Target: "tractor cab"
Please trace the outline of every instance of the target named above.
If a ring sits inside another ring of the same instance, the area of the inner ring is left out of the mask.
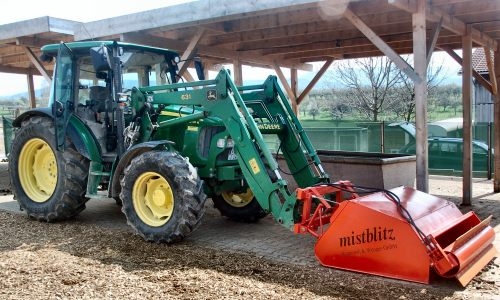
[[[98,141],[101,156],[112,158],[124,152],[123,144],[116,141],[122,140],[121,135],[126,125],[132,117],[132,109],[126,105],[131,88],[145,87],[169,82],[174,83],[178,81],[176,71],[179,58],[177,53],[169,50],[111,41],[94,41],[92,42],[57,44],[47,45],[42,48],[42,60],[47,62],[56,57],[57,61],[49,104],[52,114],[56,120],[57,141],[58,149],[64,148],[64,138],[69,119],[73,113],[88,127]]]

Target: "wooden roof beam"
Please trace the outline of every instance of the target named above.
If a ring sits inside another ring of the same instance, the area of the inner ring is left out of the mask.
[[[260,55],[253,55],[231,50],[210,46],[198,45],[198,54],[201,56],[206,56],[225,59],[233,60],[237,58],[245,65],[253,65],[268,68],[274,68],[274,60],[264,58]],[[174,50],[181,51],[187,48],[188,43],[181,41],[169,39],[148,35],[136,33],[127,33],[121,35],[120,39],[121,41],[137,43],[159,47],[164,47]],[[313,68],[311,64],[297,63],[284,60],[279,63],[284,67],[291,68],[295,68],[299,70],[312,71]]]
[[[318,50],[323,50],[332,51],[328,53],[340,53],[352,51],[359,51],[360,47],[364,47],[368,46],[373,47],[373,45],[369,39],[365,38],[358,38],[356,39],[351,39],[343,41],[337,41],[337,40],[306,44],[297,46],[289,45],[285,45],[282,47],[262,50],[262,55],[281,55],[293,53],[297,53]],[[406,44],[412,45],[412,36],[411,32],[406,34],[400,34],[382,37],[381,38],[386,43],[396,49],[401,46],[406,47]],[[433,40],[428,42],[433,44],[437,43],[441,45],[444,44],[460,44],[460,38],[455,35],[450,36],[442,36],[436,41]],[[436,46],[432,46],[433,49]]]
[[[24,50],[27,56],[35,67],[39,72],[45,79],[49,84],[50,85],[51,85],[52,79],[45,68],[40,61],[35,55],[32,50],[28,47],[24,47]]]
[[[485,57],[489,73],[490,82],[492,87],[492,91],[491,93],[496,96],[498,96],[498,88],[497,84],[493,58],[491,54],[491,50],[490,49],[485,47],[484,49]],[[497,54],[498,56],[498,51]]]
[[[428,21],[439,22],[442,18],[443,22],[442,26],[458,35],[463,36],[467,34],[467,25],[459,19],[450,15],[446,13],[440,8],[428,5],[426,7],[426,17]],[[471,32],[472,40],[476,43],[484,47],[488,47],[493,49],[497,49],[498,43],[493,39],[484,33],[476,29],[471,28]],[[417,8],[416,0],[388,0],[388,3],[395,6],[410,13],[415,13]]]
[[[19,53],[23,51],[20,47],[12,45],[6,45],[8,46],[4,46],[0,47],[0,57],[5,57],[18,55]]]
[[[441,18],[440,20],[435,26],[432,33],[431,32],[431,37],[427,42],[427,66],[428,66],[432,57],[432,55],[434,51],[442,26],[443,19]]]
[[[359,38],[359,30],[353,28],[352,24],[344,22],[334,22],[330,24],[323,22],[313,22],[328,25],[316,26],[308,24],[302,24],[300,29],[295,28],[289,29],[285,27],[284,29],[269,29],[255,32],[251,31],[247,33],[241,33],[241,39],[235,39],[239,49],[243,50],[258,49],[264,47],[278,46],[286,44],[293,44],[319,42],[328,39],[335,39],[340,36],[343,40]],[[408,26],[408,16],[402,16],[400,12],[399,15],[389,16],[382,14],[364,16],[363,21],[371,27],[378,35],[412,33],[411,23]]]
[[[477,70],[472,69],[472,73],[473,77],[481,83],[489,92],[493,94],[492,86],[493,85],[476,71]],[[443,50],[451,56],[456,62],[462,66],[463,66],[463,61],[461,57],[454,51],[451,49],[447,47],[443,47],[442,50]]]
[[[16,38],[16,45],[20,46],[24,46],[34,48],[40,48],[45,45],[50,44],[56,43],[56,41],[37,37],[33,37],[23,36],[25,37],[20,37]]]
[[[0,57],[0,64],[3,65],[14,65],[18,64],[29,63],[30,62],[27,57],[23,52],[18,53],[18,54],[5,57]]]
[[[296,24],[272,28],[254,29],[245,31],[233,32],[229,32],[219,35],[214,35],[207,37],[207,44],[217,46],[217,45],[237,43],[265,40],[273,39],[285,36],[291,37],[296,36],[309,36],[312,34],[324,33],[325,34],[334,34],[334,32],[342,32],[348,30],[353,30],[352,24],[341,22],[323,22],[316,20],[309,20],[305,23]],[[366,14],[367,21],[371,27],[377,27],[377,33],[382,34],[381,32],[391,32],[395,29],[401,33],[400,27],[393,26],[393,24],[405,24],[407,17],[402,15],[399,11],[393,11],[391,12],[377,14],[377,18]],[[407,32],[412,32],[410,28]],[[360,14],[356,11],[359,16]]]
[[[329,58],[323,65],[316,75],[313,78],[296,100],[297,104],[298,106],[321,78],[331,65],[332,64],[334,60],[333,58]]]
[[[14,67],[10,66],[0,65],[0,72],[4,73],[17,74],[22,74],[27,75],[31,73],[33,75],[42,75],[37,71],[39,70],[34,69],[18,67]]]
[[[42,17],[1,25],[2,29],[0,32],[0,40],[13,39],[24,36],[28,36],[50,32],[53,33],[58,33],[68,35],[73,35],[73,28],[78,24],[83,24],[79,22],[45,16]]]
[[[422,79],[415,72],[413,68],[404,60],[374,32],[357,16],[348,8],[344,12],[344,17],[346,18],[364,34],[374,45],[388,57],[410,78],[416,83],[420,82]]]
[[[262,0],[248,1],[219,0],[217,1],[197,1],[140,12],[87,23],[80,25],[75,28],[75,40],[92,39],[127,32],[132,32],[144,30],[158,30],[177,29],[190,26],[197,26],[219,22],[232,20],[269,13],[288,12],[293,10],[302,9],[308,6],[315,6],[318,0],[282,0],[266,1]],[[338,2],[349,2],[349,0],[338,0]]]
[[[179,68],[178,75],[182,77],[184,73],[187,69],[192,59],[196,53],[196,50],[200,41],[204,34],[206,29],[200,28],[197,32],[192,38],[186,49],[183,53],[181,59],[181,63],[179,64]]]

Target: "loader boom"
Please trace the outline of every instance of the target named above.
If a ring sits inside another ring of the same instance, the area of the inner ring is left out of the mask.
[[[278,222],[291,229],[294,225],[299,212],[295,195],[288,190],[286,181],[281,178],[277,163],[264,140],[261,132],[276,134],[279,138],[284,156],[299,185],[304,187],[323,182],[328,182],[328,175],[324,172],[317,154],[278,85],[275,77],[270,76],[263,85],[236,87],[225,70],[221,70],[216,79],[194,82],[140,88],[132,91],[131,102],[137,111],[141,111],[142,105],[148,102],[167,110],[169,106],[183,106],[187,111],[190,106],[196,112],[155,124],[144,124],[140,127],[149,128],[155,127],[158,131],[184,123],[192,123],[205,118],[219,119],[224,125],[229,135],[225,140],[225,144],[230,138],[234,143],[234,150],[243,176],[263,209],[271,213]],[[143,121],[151,118],[142,116]],[[145,114],[149,114],[149,110],[143,110]]]

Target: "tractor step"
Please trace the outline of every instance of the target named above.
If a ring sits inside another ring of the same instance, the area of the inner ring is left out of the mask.
[[[109,198],[108,192],[106,191],[95,191],[97,192],[90,194],[92,193],[88,193],[84,196],[91,199],[96,199]]]
[[[90,170],[89,175],[94,176],[103,176],[107,177],[111,176],[111,173],[110,172],[100,171],[91,171]]]

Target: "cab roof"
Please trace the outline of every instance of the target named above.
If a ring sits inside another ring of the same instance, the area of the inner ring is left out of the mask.
[[[177,52],[172,50],[161,48],[148,46],[144,45],[120,42],[116,41],[85,41],[81,42],[73,42],[65,43],[66,46],[74,52],[87,53],[90,48],[97,47],[104,45],[110,48],[123,47],[121,48],[127,49],[143,51],[148,52],[169,56],[178,56]],[[55,56],[57,55],[60,44],[50,44],[42,47],[41,49],[42,53],[51,56]]]

